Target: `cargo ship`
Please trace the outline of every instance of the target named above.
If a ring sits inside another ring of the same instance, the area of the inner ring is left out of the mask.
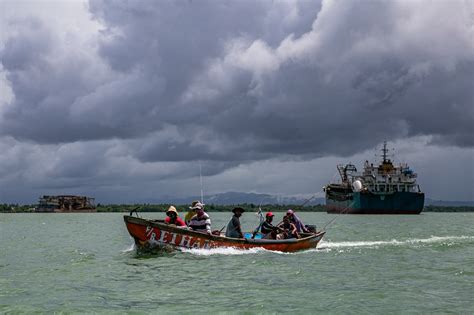
[[[336,166],[341,178],[341,183],[330,183],[324,187],[326,199],[326,207],[327,213],[368,214],[418,214],[422,212],[424,205],[424,194],[417,183],[417,174],[412,171],[406,163],[395,167],[392,162],[388,157],[387,143],[384,141],[382,152],[382,160],[380,164],[376,166],[366,160],[362,174],[356,168],[353,164],[341,165]]]
[[[66,212],[96,212],[96,207],[94,202],[94,198],[84,196],[68,195],[61,195],[55,196],[43,195],[39,200],[39,205],[35,208],[35,212],[59,213]]]

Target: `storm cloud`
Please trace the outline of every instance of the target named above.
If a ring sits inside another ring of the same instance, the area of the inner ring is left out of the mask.
[[[39,190],[52,185],[51,190],[66,188],[111,195],[117,186],[140,199],[152,194],[172,194],[198,174],[197,161],[202,163],[204,175],[221,184],[213,191],[239,189],[263,192],[290,191],[288,187],[259,184],[244,178],[245,185],[236,185],[234,174],[257,165],[269,165],[286,176],[297,168],[293,163],[315,167],[317,161],[350,159],[388,140],[400,144],[424,144],[412,147],[414,152],[431,147],[458,151],[470,168],[463,178],[467,184],[473,177],[472,149],[474,145],[473,128],[474,35],[473,8],[469,1],[324,1],[320,2],[238,1],[169,1],[147,2],[93,1],[86,3],[18,3],[6,1],[1,6],[5,9],[0,36],[0,92],[0,140],[5,153],[0,171],[1,182],[13,181]],[[296,186],[304,193],[315,191],[302,181]],[[461,199],[473,199],[472,188],[462,192]],[[12,189],[5,198],[18,199]],[[149,186],[161,188],[155,193]],[[322,177],[317,184],[330,180]]]

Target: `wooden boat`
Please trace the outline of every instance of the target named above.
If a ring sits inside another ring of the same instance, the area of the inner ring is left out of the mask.
[[[324,235],[324,231],[313,233],[302,234],[300,239],[291,239],[275,240],[271,239],[231,238],[219,235],[210,235],[167,224],[162,220],[150,220],[132,216],[127,214],[124,219],[127,228],[130,234],[134,239],[138,249],[152,250],[155,249],[172,249],[177,247],[184,248],[209,249],[223,247],[229,247],[242,249],[259,248],[263,248],[269,250],[285,252],[292,252],[315,248]]]

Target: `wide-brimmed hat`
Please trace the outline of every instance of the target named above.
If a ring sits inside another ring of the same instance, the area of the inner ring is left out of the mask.
[[[193,210],[201,209],[201,210],[203,209],[205,204],[204,204],[199,201],[193,201],[191,207],[188,207]]]
[[[166,212],[167,215],[171,212],[175,213],[178,217],[178,213],[175,207],[174,206],[170,206]]]
[[[240,211],[242,213],[246,212],[244,211],[246,210],[240,207],[237,207],[232,210],[232,211],[235,215],[236,211]]]

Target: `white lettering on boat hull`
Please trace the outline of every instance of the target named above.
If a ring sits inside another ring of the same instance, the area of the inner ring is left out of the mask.
[[[188,248],[198,248],[210,249],[210,241],[195,237],[162,230],[153,227],[147,226],[146,229],[145,234],[148,239],[148,243],[153,246],[160,245],[170,245]]]

